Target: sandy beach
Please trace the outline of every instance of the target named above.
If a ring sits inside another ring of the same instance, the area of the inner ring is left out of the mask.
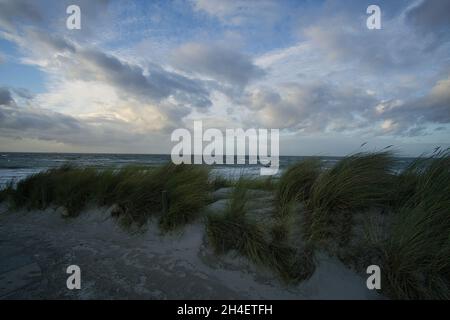
[[[93,208],[86,210],[76,218],[63,218],[55,209],[9,212],[3,204],[0,216],[0,299],[202,299],[379,299],[383,297],[367,289],[365,279],[346,267],[339,260],[321,252],[315,253],[316,269],[311,278],[296,285],[285,285],[270,271],[254,265],[244,257],[231,253],[221,256],[215,255],[207,245],[202,218],[178,232],[162,235],[154,222],[150,222],[145,229],[137,233],[124,230],[111,217],[107,208]],[[66,268],[73,263],[81,267],[81,290],[67,290],[66,285]],[[223,199],[209,205],[215,208],[222,206]]]

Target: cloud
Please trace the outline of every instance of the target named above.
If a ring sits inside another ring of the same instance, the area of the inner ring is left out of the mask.
[[[393,134],[410,135],[412,136],[430,133],[427,129],[427,124],[450,124],[450,77],[439,80],[426,95],[418,98],[406,101],[396,100],[383,102],[376,107],[378,115],[384,120],[382,128],[387,133]]]
[[[55,35],[48,34],[36,29],[26,29],[27,35],[21,39],[22,41],[31,39],[33,42],[33,51],[39,51],[41,55],[47,55],[51,56],[52,53],[61,53],[66,52],[75,53],[76,49],[75,45],[63,37]],[[26,45],[26,43],[21,43],[22,46]]]
[[[407,10],[405,15],[406,21],[423,34],[432,36],[434,41],[435,46],[442,44],[442,40],[448,41],[449,39],[450,20],[447,13],[450,12],[450,2],[445,0],[424,0]]]
[[[430,125],[444,125],[440,130],[445,130],[445,125],[450,124],[450,77],[439,80],[424,96],[407,100],[395,99],[380,101],[377,97],[370,93],[354,87],[342,86],[336,86],[325,83],[316,83],[307,85],[291,84],[280,85],[277,90],[266,87],[260,87],[249,92],[242,102],[249,112],[247,119],[248,125],[283,129],[293,132],[315,133],[336,132],[350,133],[355,132],[372,137],[388,135],[407,136],[414,136],[430,134]]]
[[[78,121],[73,117],[41,109],[36,109],[18,108],[6,106],[0,106],[0,125],[2,133],[21,132],[26,135],[34,132],[39,139],[49,140],[58,139],[57,137],[63,137],[75,132],[79,133],[82,127]]]
[[[88,117],[76,117],[41,108],[27,107],[21,107],[19,108],[1,105],[0,108],[0,136],[13,138],[18,137],[48,141],[79,146],[94,146],[101,148],[110,145],[121,146],[121,147],[141,141],[146,140],[146,135],[148,131],[144,132],[140,131],[136,123],[130,123],[114,116],[102,115],[95,115]]]
[[[420,2],[415,6],[405,7],[404,3],[398,7],[399,3],[383,2],[379,4],[381,8],[382,30],[369,30],[366,26],[367,16],[365,10],[370,2],[363,1],[329,1],[329,10],[325,16],[322,10],[309,25],[302,24],[299,30],[302,38],[315,48],[329,61],[334,64],[346,64],[351,67],[362,68],[361,72],[370,72],[385,76],[386,72],[395,73],[411,71],[420,73],[419,69],[428,67],[429,61],[437,61],[443,65],[447,59],[449,47],[448,39],[450,23],[445,14],[450,8],[449,1],[429,0]]]
[[[25,88],[14,88],[11,90],[13,90],[16,96],[22,99],[29,100],[31,100],[34,96],[34,94],[30,92],[30,91]]]
[[[105,125],[109,125],[111,119],[120,120],[132,127],[132,131],[136,131],[142,133],[154,134],[156,132],[166,132],[182,125],[182,119],[191,112],[190,108],[181,104],[166,100],[156,103],[143,99],[138,99],[132,95],[122,94],[117,92],[116,88],[105,82],[73,80],[69,81],[55,82],[50,85],[47,92],[36,95],[31,103],[45,109],[53,110],[67,114],[77,115],[81,119],[85,120],[96,119],[97,122],[105,122]]]
[[[90,79],[111,84],[122,92],[140,97],[148,98],[154,101],[158,101],[172,96],[181,102],[197,108],[204,108],[210,106],[209,93],[204,87],[201,81],[197,81],[172,72],[166,71],[162,67],[153,64],[148,66],[148,75],[142,67],[136,65],[132,65],[122,61],[116,57],[104,53],[98,50],[87,49],[89,50],[79,50],[75,56],[75,61],[70,71],[71,75],[78,79]]]
[[[226,1],[216,0],[193,0],[193,5],[195,10],[207,13],[209,15],[218,18],[223,23],[229,25],[242,25],[248,23],[257,23],[268,22],[273,23],[280,18],[280,9],[279,5],[276,1],[266,0],[230,0]]]
[[[131,137],[139,136],[143,141],[150,134],[166,133],[174,128],[182,126],[182,121],[193,109],[204,110],[211,106],[208,89],[204,81],[187,77],[179,73],[169,71],[156,63],[147,62],[143,65],[130,63],[97,47],[76,40],[61,33],[49,33],[44,31],[38,23],[34,25],[21,25],[0,35],[18,45],[21,55],[20,62],[39,67],[48,76],[47,91],[33,96],[29,92],[19,89],[13,89],[20,107],[16,110],[4,107],[1,111],[2,135],[7,136],[16,136],[78,144],[105,143],[120,143],[125,139],[128,143],[141,144]],[[11,104],[9,91],[2,92],[1,98],[6,104]],[[105,132],[113,132],[112,136],[106,137]]]
[[[9,30],[13,30],[19,24],[24,22],[41,23],[43,18],[36,6],[36,2],[27,0],[16,0],[12,1],[0,1],[0,27]]]
[[[181,70],[200,76],[205,76],[220,82],[231,86],[235,86],[243,88],[253,80],[261,78],[265,74],[264,70],[254,64],[250,57],[222,46],[216,45],[209,45],[197,43],[188,43],[178,48],[173,54],[171,60],[174,66]]]
[[[0,105],[10,105],[14,103],[14,101],[8,88],[2,87],[0,87]]]
[[[243,101],[244,105],[251,111],[249,118],[250,122],[255,121],[264,127],[284,129],[291,131],[314,132],[337,131],[349,131],[362,128],[369,121],[364,117],[376,103],[376,98],[356,88],[348,87],[337,87],[324,83],[315,83],[307,85],[301,85],[292,83],[279,86],[278,90],[267,88],[259,88],[250,92]]]
[[[44,71],[58,77],[60,81],[74,81],[78,80],[103,82],[112,85],[122,96],[132,96],[136,98],[158,102],[165,99],[174,98],[177,102],[194,108],[203,109],[211,106],[209,94],[204,82],[196,79],[189,78],[177,73],[168,71],[158,65],[149,63],[145,66],[135,65],[122,60],[114,55],[108,54],[97,48],[85,47],[68,40],[61,36],[44,34],[30,28],[22,35],[15,35],[11,38],[25,51],[26,56],[21,60],[25,63],[38,66]],[[32,51],[27,50],[31,47]]]
[[[319,49],[327,58],[333,62],[342,62],[349,63],[363,67],[372,71],[379,71],[382,73],[394,69],[398,70],[413,66],[418,63],[423,64],[423,57],[422,53],[425,47],[423,43],[414,33],[403,30],[394,25],[388,26],[389,22],[384,20],[384,29],[375,31],[369,30],[361,23],[347,23],[353,19],[345,16],[338,16],[310,26],[304,29],[304,34],[314,47]]]
[[[38,1],[32,0],[0,0],[0,28],[11,33],[15,33],[25,27],[32,26],[38,29],[47,30],[52,29],[54,34],[57,28],[57,33],[63,33],[67,31],[65,27],[66,16],[66,8],[70,5],[76,4],[80,7],[82,15],[82,37],[95,37],[95,29],[99,26],[99,22],[102,22],[109,18],[107,10],[111,1],[107,0],[79,0],[75,1],[67,0],[56,1],[48,0],[42,0]]]

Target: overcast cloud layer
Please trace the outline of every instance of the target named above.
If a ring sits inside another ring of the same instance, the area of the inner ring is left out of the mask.
[[[366,9],[371,1],[280,1],[202,0],[153,2],[137,1],[129,4],[119,1],[62,1],[0,0],[0,151],[46,151],[167,153],[171,150],[170,133],[174,128],[191,127],[193,120],[202,119],[208,127],[281,128],[281,151],[285,154],[343,154],[354,151],[365,141],[370,149],[394,144],[405,156],[430,151],[436,146],[448,146],[450,132],[450,0],[381,1],[382,30],[366,29]],[[66,30],[66,6],[78,3],[82,12],[82,30]]]

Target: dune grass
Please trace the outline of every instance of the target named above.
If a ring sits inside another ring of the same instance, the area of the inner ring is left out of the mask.
[[[278,182],[275,190],[276,214],[281,217],[291,214],[290,213],[293,209],[295,202],[304,202],[309,199],[312,185],[318,177],[321,171],[321,162],[319,158],[312,158],[310,159],[303,160],[291,166],[283,173]]]
[[[273,234],[269,233],[270,227],[265,223],[251,219],[247,214],[248,208],[247,206],[248,202],[247,189],[245,179],[237,182],[232,193],[228,204],[223,213],[208,214],[206,221],[206,230],[209,243],[217,254],[222,254],[234,250],[256,264],[264,266],[276,271],[284,281],[288,283],[300,281],[309,277],[312,273],[314,269],[314,264],[312,260],[312,252],[300,252],[290,245],[285,237],[274,237]]]
[[[164,188],[168,191],[169,205],[168,213],[162,215],[159,222],[160,228],[164,231],[170,231],[193,221],[203,209],[211,201],[210,190],[210,186],[208,182],[209,176],[209,171],[204,167],[200,166],[194,167],[186,165],[178,165],[180,166],[168,165],[175,169],[170,175],[166,177]]]
[[[65,207],[70,217],[76,216],[89,204],[104,206],[116,205],[121,209],[116,211],[123,225],[134,225],[141,226],[145,224],[150,216],[158,215],[160,226],[163,231],[169,231],[193,220],[201,209],[205,207],[209,200],[210,185],[208,181],[208,171],[205,167],[168,164],[160,167],[139,167],[131,166],[120,169],[97,170],[93,168],[80,168],[65,166],[36,174],[19,182],[15,188],[10,187],[6,192],[12,206],[16,208],[24,207],[28,209],[44,209],[52,205]],[[169,199],[169,207],[167,214],[161,215],[163,190],[167,191]]]
[[[391,152],[360,153],[348,156],[340,161],[332,168],[321,173],[314,163],[305,164],[300,162],[284,173],[280,180],[276,194],[279,207],[278,217],[292,213],[292,201],[303,201],[306,206],[304,235],[309,242],[320,246],[327,243],[336,244],[344,250],[350,251],[359,248],[353,255],[359,255],[366,264],[379,264],[382,271],[382,290],[387,296],[397,299],[450,299],[450,158],[448,149],[444,151],[438,151],[430,157],[417,159],[399,174],[394,174],[392,169],[395,163]],[[378,240],[354,247],[349,245],[355,223],[354,215],[359,212],[364,219],[364,211],[377,208],[381,219],[384,215],[387,222],[383,230],[377,230],[384,236],[375,236]],[[272,229],[274,238],[284,239],[286,228],[281,224]]]
[[[399,177],[404,186],[399,186],[409,191],[402,194],[401,203],[392,214],[393,218],[387,239],[380,244],[379,248],[382,255],[382,267],[385,272],[386,293],[392,297],[400,299],[450,299],[450,157],[448,150],[434,154],[428,158],[415,160]]]
[[[395,184],[395,176],[392,170],[394,163],[392,153],[387,152],[360,153],[348,156],[341,160],[330,169],[321,173],[312,185],[309,199],[306,203],[308,210],[305,230],[310,238],[316,241],[323,240],[331,236],[339,235],[342,243],[347,242],[351,228],[353,212],[376,207],[382,208],[388,206],[392,198]]]
[[[312,158],[310,159],[303,160],[289,167],[282,175],[279,180],[276,194],[276,198],[279,203],[288,203],[293,200],[301,201],[305,201],[309,199],[311,187],[321,172],[321,162],[319,158]]]
[[[413,208],[405,207],[395,213],[395,217],[387,240],[381,244],[382,260],[382,268],[385,280],[385,292],[390,296],[397,299],[450,299],[450,240],[449,203],[437,202],[424,202]]]
[[[232,179],[224,177],[220,175],[215,175],[217,176],[212,177],[210,181],[211,186],[214,191],[219,189],[224,188],[232,187],[234,183],[232,180]]]

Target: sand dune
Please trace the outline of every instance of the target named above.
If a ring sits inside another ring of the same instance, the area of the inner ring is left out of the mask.
[[[316,254],[318,265],[312,277],[296,286],[284,286],[270,271],[256,267],[244,258],[233,254],[218,257],[212,253],[205,243],[204,223],[199,222],[186,226],[182,232],[162,236],[153,222],[143,232],[131,233],[120,228],[105,209],[93,209],[85,211],[76,219],[64,219],[53,209],[25,212],[8,212],[3,208],[0,218],[0,298],[5,299],[25,298],[30,299],[92,299],[257,299],[380,299],[378,295],[366,288],[364,279],[347,268],[338,260],[321,253]],[[72,264],[80,265],[82,284],[80,290],[67,290],[66,285],[66,267]]]

